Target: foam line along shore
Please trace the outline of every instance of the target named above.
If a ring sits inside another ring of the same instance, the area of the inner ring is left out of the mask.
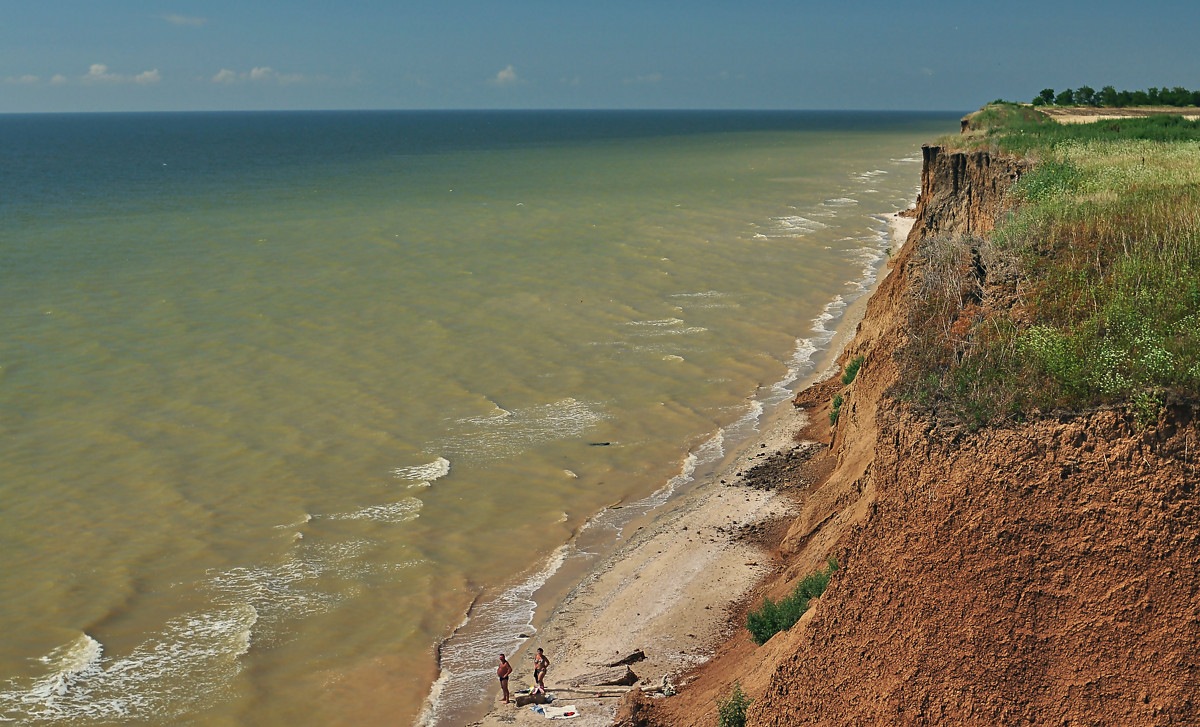
[[[789,499],[771,490],[739,485],[745,475],[777,454],[802,448],[795,435],[809,423],[806,414],[792,406],[789,396],[765,409],[759,406],[748,434],[729,443],[729,452],[713,462],[682,491],[677,482],[626,519],[614,548],[593,562],[564,592],[545,594],[551,604],[542,618],[531,617],[523,634],[501,649],[516,667],[513,684],[523,687],[532,682],[528,662],[536,645],[555,657],[550,690],[579,709],[580,726],[605,727],[613,722],[615,699],[595,696],[597,689],[575,689],[622,655],[642,651],[648,658],[637,665],[637,672],[652,682],[705,661],[724,629],[727,610],[769,572],[763,553],[741,533],[791,512]],[[446,683],[455,681],[470,689],[495,692],[492,660],[481,660],[478,655],[495,656],[497,643],[482,644],[468,638],[455,647],[475,651],[473,678],[458,680],[444,672],[417,724],[469,724],[475,727],[498,727],[512,722],[538,724],[541,716],[500,704],[488,704],[484,717],[471,717],[471,709],[440,711]],[[839,302],[837,318],[830,317],[828,307],[812,324],[822,343],[813,349],[806,374],[769,389],[773,393],[790,385],[806,386],[829,376],[842,347],[852,336],[870,295],[888,270],[877,261],[865,271],[860,294]],[[898,214],[882,215],[884,253],[902,246],[913,221]],[[801,340],[798,350],[812,344]]]

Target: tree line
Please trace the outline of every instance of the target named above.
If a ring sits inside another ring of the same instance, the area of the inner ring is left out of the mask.
[[[1057,93],[1051,88],[1043,89],[1032,101],[1033,106],[1087,106],[1120,107],[1145,106],[1171,106],[1175,107],[1200,106],[1200,90],[1192,91],[1182,87],[1166,88],[1152,87],[1144,91],[1118,91],[1112,86],[1106,86],[1098,91],[1086,85],[1073,90],[1069,88]]]

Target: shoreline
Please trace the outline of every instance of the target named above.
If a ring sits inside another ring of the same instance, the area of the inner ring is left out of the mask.
[[[748,484],[752,472],[768,470],[765,463],[791,459],[791,454],[805,447],[795,436],[810,422],[806,412],[791,405],[794,396],[835,373],[838,357],[854,336],[870,298],[890,272],[890,257],[903,245],[914,220],[898,212],[881,216],[886,220],[889,256],[882,260],[867,290],[847,306],[825,350],[813,359],[813,369],[798,382],[794,393],[762,418],[759,431],[734,447],[709,476],[699,479],[664,505],[630,521],[612,551],[590,565],[535,623],[537,630],[508,657],[514,668],[511,688],[514,693],[532,684],[532,652],[540,646],[553,662],[545,680],[557,706],[574,705],[579,713],[576,724],[600,727],[611,725],[625,687],[597,688],[627,669],[610,665],[639,650],[646,656],[631,667],[643,687],[662,684],[709,660],[719,642],[730,633],[729,615],[749,593],[775,570],[770,557],[753,535],[794,510],[794,500],[785,493]],[[499,689],[493,680],[489,693],[492,707],[480,718],[466,723],[471,727],[491,727],[545,719],[529,708],[499,703]]]

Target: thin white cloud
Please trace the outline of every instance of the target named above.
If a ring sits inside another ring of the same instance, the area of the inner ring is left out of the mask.
[[[282,85],[305,83],[314,80],[319,81],[326,80],[325,76],[310,77],[299,73],[281,73],[268,66],[253,67],[249,72],[240,72],[223,68],[210,79],[212,83],[222,85],[232,85],[236,83],[266,83],[273,82]]]
[[[498,72],[494,78],[490,82],[492,85],[504,87],[505,86],[512,86],[518,84],[521,80],[515,71],[514,66],[510,64],[504,69]]]
[[[157,69],[148,70],[132,76],[114,73],[110,72],[109,67],[104,64],[99,63],[90,65],[88,73],[79,78],[83,84],[114,84],[134,83],[140,85],[150,85],[160,82],[162,78]],[[66,82],[65,76],[57,75],[50,80],[52,84],[59,85]]]
[[[663,78],[662,73],[655,72],[630,79],[626,79],[623,83],[630,84],[648,84],[661,82]]]
[[[68,78],[62,74],[56,74],[50,79],[49,83],[52,85],[64,85],[69,82]]]
[[[208,18],[186,16],[178,14],[164,14],[157,17],[173,25],[183,27],[200,27],[208,23]]]
[[[30,85],[38,83],[41,79],[35,75],[23,75],[18,77],[11,77],[5,78],[5,83],[14,84]]]
[[[88,73],[83,76],[81,80],[86,83],[119,83],[123,81],[124,77],[118,74],[110,73],[107,65],[98,63],[90,65]]]

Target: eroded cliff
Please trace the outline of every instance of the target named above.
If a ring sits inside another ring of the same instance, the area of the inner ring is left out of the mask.
[[[875,295],[844,358],[864,356],[866,364],[850,386],[833,379],[799,395],[815,422],[804,435],[830,444],[808,469],[821,478],[797,485],[799,516],[782,527],[777,549],[778,577],[758,592],[778,598],[832,554],[842,566],[826,593],[794,627],[758,647],[738,628],[710,664],[693,673],[684,693],[642,709],[642,724],[716,724],[715,701],[737,680],[754,701],[747,714],[750,725],[939,724],[1195,724],[1200,717],[1200,659],[1200,499],[1195,488],[1200,419],[1193,403],[1174,401],[1149,425],[1118,408],[1048,416],[1021,425],[975,432],[938,425],[938,419],[890,396],[903,372],[896,355],[904,344],[907,315],[922,268],[922,242],[934,234],[987,235],[1004,209],[1006,191],[1026,168],[1024,162],[977,153],[952,153],[926,146],[914,231]],[[836,427],[828,426],[828,400],[835,391],[845,397]]]

